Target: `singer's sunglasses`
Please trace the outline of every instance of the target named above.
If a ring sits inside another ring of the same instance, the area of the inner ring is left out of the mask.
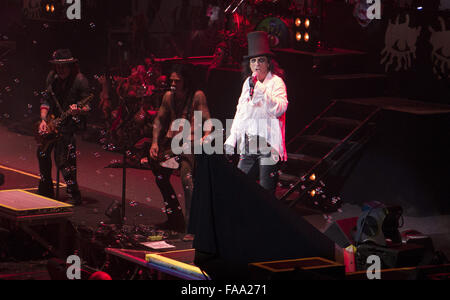
[[[267,58],[263,57],[258,57],[260,58],[252,58],[250,59],[250,63],[254,64],[258,62],[258,63],[262,64],[266,62],[267,62]]]

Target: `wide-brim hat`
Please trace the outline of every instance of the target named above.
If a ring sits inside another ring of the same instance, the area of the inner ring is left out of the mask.
[[[271,51],[267,32],[261,31],[256,31],[248,33],[247,37],[248,41],[248,55],[243,57],[245,58],[243,59],[249,59],[254,57],[263,56],[274,56],[274,53]]]
[[[78,59],[74,58],[72,55],[71,51],[68,49],[59,49],[55,51],[54,51],[52,55],[52,59],[49,62],[53,64],[68,64],[78,62]]]

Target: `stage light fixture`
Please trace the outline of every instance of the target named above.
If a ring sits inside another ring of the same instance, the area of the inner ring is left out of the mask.
[[[316,190],[314,189],[310,191],[311,198],[312,196],[313,198],[316,194]]]
[[[45,1],[41,1],[43,2],[41,8],[42,6],[42,18],[45,19],[52,20],[56,20],[61,17],[61,5],[55,0],[49,0]]]
[[[292,32],[293,32],[292,40],[294,44],[294,49],[298,50],[307,51],[311,51],[316,52],[320,38],[321,32],[320,20],[320,16],[308,15],[299,15],[294,17],[292,20],[294,24]]]
[[[312,174],[311,175],[309,178],[312,182],[313,181],[317,178],[316,177],[314,173]]]

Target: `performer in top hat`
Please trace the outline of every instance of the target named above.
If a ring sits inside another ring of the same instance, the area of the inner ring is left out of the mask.
[[[62,121],[58,129],[59,137],[45,149],[41,146],[38,147],[37,153],[41,178],[39,185],[39,194],[52,198],[54,197],[52,177],[52,164],[51,153],[54,148],[54,160],[60,170],[67,185],[67,192],[71,198],[70,202],[76,205],[80,205],[82,201],[77,181],[76,156],[76,147],[75,132],[83,128],[85,119],[84,116],[90,109],[88,105],[80,107],[76,103],[89,96],[89,90],[88,81],[84,75],[79,71],[78,60],[73,57],[70,50],[66,49],[61,49],[54,52],[50,61],[53,67],[47,77],[46,84],[47,88],[46,92],[46,96],[42,101],[40,108],[41,120],[39,127],[39,134],[47,134],[52,129],[49,128],[50,116],[58,117],[64,112],[69,111],[71,116]]]
[[[256,166],[259,170],[260,185],[275,194],[278,177],[278,162],[287,160],[285,144],[285,114],[288,104],[286,87],[282,78],[284,73],[279,67],[270,48],[267,33],[260,31],[248,33],[248,56],[244,57],[243,68],[243,74],[245,79],[230,134],[225,143],[225,149],[228,154],[234,153],[236,146],[240,157],[238,168],[252,177]]]

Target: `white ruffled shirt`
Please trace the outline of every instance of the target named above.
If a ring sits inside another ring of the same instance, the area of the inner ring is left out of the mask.
[[[251,99],[249,93],[250,92],[249,81],[250,77],[244,81],[241,95],[237,106],[237,110],[231,128],[230,135],[224,144],[234,148],[239,140],[238,148],[240,153],[244,153],[245,147],[245,135],[257,135],[266,139],[273,149],[277,151],[282,161],[288,160],[285,145],[285,114],[288,104],[286,88],[284,81],[278,76],[269,72],[263,82],[257,81],[254,88],[254,93]]]

